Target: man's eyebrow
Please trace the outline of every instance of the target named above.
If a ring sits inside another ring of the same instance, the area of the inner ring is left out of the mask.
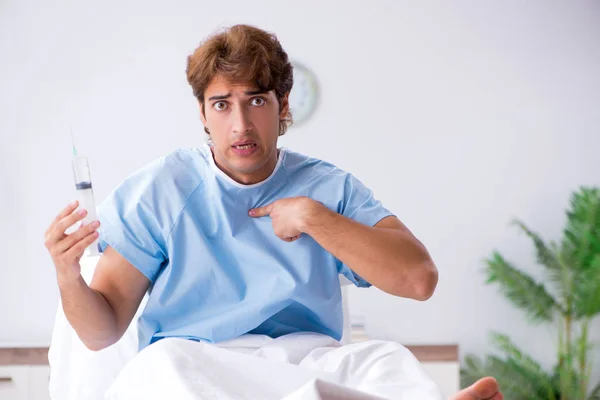
[[[224,100],[230,97],[231,97],[231,93],[227,93],[229,94],[221,95],[215,95],[208,98],[208,101],[219,100]],[[268,91],[257,89],[258,90],[245,91],[244,94],[250,96],[267,93]]]
[[[225,95],[217,95],[209,97],[208,101],[217,100],[223,100],[228,98],[231,97],[231,93],[229,93]]]

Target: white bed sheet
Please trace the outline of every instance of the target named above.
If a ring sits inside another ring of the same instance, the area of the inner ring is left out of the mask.
[[[442,400],[441,391],[427,375],[415,357],[404,347],[394,342],[374,340],[354,344],[344,345],[322,334],[299,333],[283,336],[275,339],[260,335],[246,335],[234,340],[217,345],[173,338],[162,340],[144,349],[124,368],[108,391],[107,396],[109,400],[174,398],[178,399],[245,400],[257,399],[266,400],[295,399],[299,398],[310,400],[346,398],[366,399],[427,400]]]
[[[135,322],[143,309],[145,298],[134,320],[121,340],[113,346],[98,352],[88,350],[73,331],[59,305],[49,353],[51,371],[49,388],[51,398],[56,400],[147,399],[175,398],[180,399],[308,399],[312,400],[346,398],[368,399],[379,398],[438,400],[442,398],[439,389],[408,350],[395,342],[375,341],[344,345],[325,335],[306,333],[290,335],[275,339],[262,335],[250,335],[214,345],[181,339],[164,339],[137,353],[137,327]],[[82,275],[87,282],[91,281],[97,258],[83,258],[82,263]],[[376,394],[381,397],[367,396]]]

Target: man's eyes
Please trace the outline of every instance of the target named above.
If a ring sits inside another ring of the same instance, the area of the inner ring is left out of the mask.
[[[215,102],[213,106],[217,111],[221,111],[223,110],[227,107],[227,103],[225,102]]]
[[[255,106],[261,106],[265,104],[267,100],[262,97],[256,97],[251,100],[251,104]]]
[[[252,106],[259,107],[264,105],[268,102],[267,101],[264,97],[255,97],[251,99],[250,103]],[[220,101],[213,104],[213,108],[218,111],[222,111],[228,108],[229,104],[224,101]]]

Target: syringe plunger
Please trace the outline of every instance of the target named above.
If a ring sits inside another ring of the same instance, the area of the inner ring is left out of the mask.
[[[75,184],[77,190],[86,189],[91,189],[92,186],[91,181],[91,175],[88,161],[87,157],[79,156],[73,158],[73,168]]]

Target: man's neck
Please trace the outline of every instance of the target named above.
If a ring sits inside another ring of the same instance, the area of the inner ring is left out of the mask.
[[[270,157],[266,163],[257,170],[250,173],[242,173],[229,170],[219,162],[215,156],[212,146],[210,148],[212,157],[217,168],[218,168],[233,180],[244,185],[251,185],[259,183],[267,179],[274,171],[277,165],[278,159],[280,154],[280,150],[276,149],[274,157]]]

